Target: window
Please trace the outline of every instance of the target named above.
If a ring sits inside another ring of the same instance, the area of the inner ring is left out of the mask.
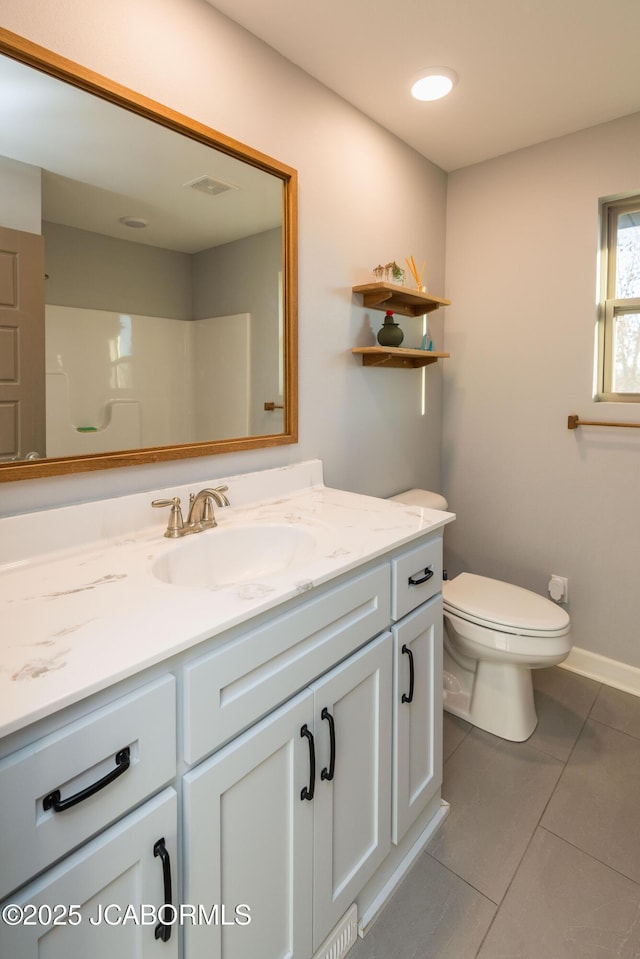
[[[602,205],[601,289],[601,307],[599,337],[599,367],[598,398],[603,400],[640,402],[640,196],[606,203]]]

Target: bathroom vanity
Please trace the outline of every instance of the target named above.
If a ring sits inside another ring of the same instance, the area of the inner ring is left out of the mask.
[[[175,489],[0,520],[0,587],[3,605],[0,670],[0,899],[0,955],[18,959],[82,955],[246,959],[328,955],[326,941],[355,902],[360,932],[365,930],[447,813],[441,797],[442,530],[454,515],[326,488],[317,460],[292,467],[226,478],[231,506],[215,510],[218,527],[180,540],[165,538],[162,516],[150,508],[153,497],[189,494]]]

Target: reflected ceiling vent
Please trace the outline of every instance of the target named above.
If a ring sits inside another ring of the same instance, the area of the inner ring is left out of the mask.
[[[208,175],[204,175],[188,182],[183,185],[194,190],[210,196],[217,196],[230,190],[238,189],[238,187],[220,180]]]

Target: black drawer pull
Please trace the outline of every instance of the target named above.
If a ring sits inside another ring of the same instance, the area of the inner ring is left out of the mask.
[[[401,703],[410,703],[413,701],[414,691],[414,659],[412,650],[405,644],[401,647],[401,652],[409,657],[410,682],[408,695],[403,692]]]
[[[169,854],[166,848],[164,836],[156,842],[153,849],[154,857],[160,857],[162,862],[164,894],[164,906],[172,907],[172,891],[171,866]],[[172,927],[169,923],[158,922],[155,928],[155,938],[167,942],[171,935]]]
[[[115,759],[116,765],[113,770],[96,782],[66,799],[60,799],[60,789],[54,790],[43,799],[43,808],[47,810],[53,808],[54,812],[61,812],[77,804],[93,795],[114,781],[130,767],[130,750],[128,746],[117,753]]]
[[[330,781],[334,778],[336,752],[335,731],[335,725],[333,717],[325,706],[321,713],[321,719],[329,721],[330,745],[330,756],[329,769],[323,768],[321,772],[321,780]]]
[[[426,582],[432,578],[434,574],[434,570],[430,567],[426,567],[424,571],[424,575],[420,578],[416,579],[411,575],[408,579],[408,586],[415,586],[420,585]]]
[[[306,737],[309,745],[310,765],[310,775],[309,786],[302,789],[301,794],[301,800],[313,801],[315,786],[315,772],[316,768],[315,761],[315,747],[313,734],[311,733],[306,724],[304,724],[301,729],[300,733],[301,737]]]

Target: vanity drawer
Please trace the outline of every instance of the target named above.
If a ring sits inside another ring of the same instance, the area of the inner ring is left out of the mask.
[[[3,759],[0,766],[0,899],[138,804],[173,778],[176,770],[175,726],[175,678],[167,676],[91,713]],[[103,786],[93,793],[91,787],[102,782]]]
[[[391,563],[392,573],[392,619],[397,621],[442,590],[442,537],[438,536],[392,559]]]
[[[188,664],[184,670],[184,754],[187,762],[193,764],[238,734],[387,627],[390,622],[390,582],[389,567],[386,563],[326,592],[256,628],[249,629],[220,648]]]

